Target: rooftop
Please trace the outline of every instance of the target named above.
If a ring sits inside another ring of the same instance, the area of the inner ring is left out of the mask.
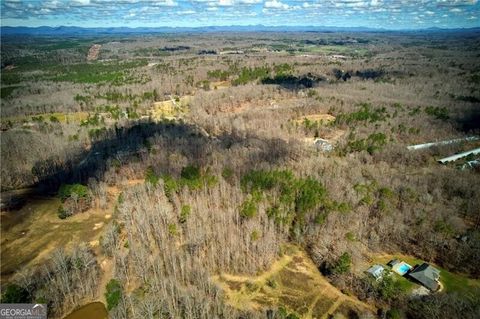
[[[437,290],[439,285],[438,281],[440,277],[440,271],[427,263],[424,263],[419,266],[415,267],[408,275],[426,287],[433,291]]]
[[[371,275],[377,279],[381,278],[383,274],[384,270],[384,267],[380,265],[376,264],[378,265],[374,265],[367,270],[367,273],[371,274]]]

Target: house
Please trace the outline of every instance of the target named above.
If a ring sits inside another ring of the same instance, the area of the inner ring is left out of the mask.
[[[432,291],[436,291],[439,287],[440,271],[427,263],[425,263],[416,266],[409,274],[409,278],[410,277]]]
[[[383,276],[384,270],[383,266],[379,265],[374,265],[366,271],[367,273],[371,275],[377,280],[381,279]]]

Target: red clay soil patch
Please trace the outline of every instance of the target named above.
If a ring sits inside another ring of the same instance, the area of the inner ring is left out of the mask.
[[[90,47],[87,57],[87,61],[93,61],[98,59],[98,56],[100,51],[101,45],[97,44],[95,44]]]

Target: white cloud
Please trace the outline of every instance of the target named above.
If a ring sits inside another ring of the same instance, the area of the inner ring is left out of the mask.
[[[179,4],[174,0],[160,0],[162,1],[157,1],[148,4],[149,6],[158,7],[177,7]]]
[[[308,8],[327,8],[332,5],[330,4],[313,3],[307,2],[303,2],[302,7],[307,9]]]
[[[258,4],[263,2],[263,0],[239,0],[238,3],[243,4]]]
[[[168,6],[177,6],[178,4],[173,0],[165,0],[163,4],[163,5]]]
[[[2,19],[25,21],[34,18],[51,24],[66,20],[79,21],[87,20],[96,24],[106,23],[106,16],[116,17],[116,24],[122,24],[122,18],[129,20],[127,24],[133,24],[134,19],[143,19],[149,23],[170,24],[171,17],[177,15],[181,24],[197,23],[201,21],[211,21],[215,24],[230,23],[235,24],[239,21],[247,23],[284,24],[315,24],[380,26],[389,24],[397,19],[403,26],[410,27],[411,22],[422,21],[429,25],[438,26],[441,20],[447,26],[473,25],[479,17],[480,0],[339,0],[1,0]],[[252,20],[248,17],[259,17]]]
[[[73,0],[72,3],[72,4],[77,5],[88,5],[90,4],[90,0]]]
[[[477,4],[478,0],[438,0],[437,3],[441,6],[462,6],[473,5]]]
[[[218,5],[221,6],[232,6],[234,5],[234,1],[232,0],[219,0]]]
[[[187,15],[194,14],[197,12],[193,10],[184,10],[182,11],[178,11],[178,14],[183,15]]]
[[[285,10],[289,9],[289,5],[276,0],[269,0],[271,1],[266,1],[264,6],[266,7],[264,8],[281,9]]]
[[[365,1],[355,0],[342,0],[344,1],[339,1],[335,3],[335,6],[339,8],[356,8],[367,7],[369,3],[370,2]]]

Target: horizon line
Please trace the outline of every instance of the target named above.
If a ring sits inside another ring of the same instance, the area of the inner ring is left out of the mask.
[[[420,28],[401,28],[395,29],[380,27],[354,26],[344,26],[322,25],[274,25],[254,24],[244,25],[231,24],[227,25],[215,25],[193,26],[190,27],[186,26],[169,26],[165,25],[157,26],[91,26],[65,25],[59,25],[55,26],[43,25],[37,26],[15,25],[1,25],[0,29],[9,28],[24,28],[28,29],[51,28],[51,29],[64,28],[95,29],[129,29],[133,30],[138,29],[159,29],[163,28],[172,29],[194,29],[217,28],[230,28],[234,27],[243,28],[253,28],[257,27],[266,28],[292,28],[319,29],[323,28],[342,29],[366,29],[374,31],[376,30],[381,31],[410,31],[433,30],[469,30],[480,29],[480,26],[470,27],[435,27],[435,26]]]

